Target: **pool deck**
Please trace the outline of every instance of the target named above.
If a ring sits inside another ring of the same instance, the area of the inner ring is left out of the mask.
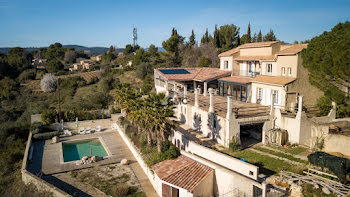
[[[117,132],[113,131],[104,131],[106,132],[101,132],[82,135],[75,135],[73,136],[60,138],[60,143],[52,143],[52,140],[46,140],[43,153],[42,164],[42,172],[47,175],[70,171],[87,168],[93,167],[97,165],[106,165],[115,163],[119,163],[123,158],[130,160],[132,164],[132,162],[136,162],[127,146],[125,144],[122,139]],[[92,139],[94,138],[100,138],[103,145],[109,155],[108,155],[107,159],[94,163],[89,164],[77,165],[75,161],[71,162],[63,162],[62,147],[61,141],[62,142],[74,140],[79,140]]]

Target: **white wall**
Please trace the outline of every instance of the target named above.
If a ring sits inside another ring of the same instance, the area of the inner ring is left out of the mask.
[[[220,70],[223,70],[232,71],[233,61],[233,57],[231,56],[229,57],[220,57]],[[224,62],[227,61],[228,61],[228,69],[225,69],[225,67]]]
[[[277,76],[278,76],[278,67],[276,62],[268,61],[262,61],[261,64],[261,75]],[[268,73],[267,70],[267,64],[272,64],[272,73]]]
[[[260,104],[268,106],[271,105],[272,91],[273,90],[278,90],[278,105],[275,104],[275,108],[284,108],[286,103],[286,92],[283,86],[270,85],[257,83],[252,82],[252,94],[251,101],[252,103],[256,103],[257,99],[257,88],[263,88],[263,95],[262,100]]]

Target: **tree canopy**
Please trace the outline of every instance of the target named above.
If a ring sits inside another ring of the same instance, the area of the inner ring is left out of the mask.
[[[338,105],[338,116],[350,116],[350,101],[349,97],[350,83],[350,41],[349,37],[350,33],[350,22],[346,22],[344,23],[340,23],[334,27],[330,32],[326,32],[312,39],[311,40],[307,48],[302,51],[303,66],[308,69],[310,73],[309,76],[310,82],[324,92],[326,98],[322,99],[324,104],[330,104],[330,101],[335,101]],[[328,102],[324,101],[328,100]]]

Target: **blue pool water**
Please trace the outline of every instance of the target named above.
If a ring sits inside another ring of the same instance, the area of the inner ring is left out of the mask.
[[[84,140],[72,142],[63,142],[62,145],[63,154],[64,162],[79,160],[83,157],[86,156],[90,156],[90,150],[92,151],[92,155],[102,157],[107,156],[107,154],[99,139],[94,139]]]

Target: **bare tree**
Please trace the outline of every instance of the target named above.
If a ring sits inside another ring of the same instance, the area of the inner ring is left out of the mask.
[[[73,63],[75,61],[76,57],[76,52],[71,50],[67,50],[69,51],[66,51],[64,57],[64,61],[68,63]]]
[[[217,48],[214,46],[212,42],[208,42],[210,43],[202,43],[199,49],[202,55],[203,56],[211,60],[211,62],[212,62],[210,67],[219,67],[219,63],[218,52]]]
[[[42,90],[45,92],[52,92],[56,90],[57,86],[57,77],[50,73],[47,74],[46,73],[41,81],[40,85]]]

